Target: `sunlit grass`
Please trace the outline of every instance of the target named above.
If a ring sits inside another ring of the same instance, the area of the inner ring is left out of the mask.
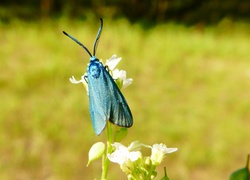
[[[134,79],[133,84],[123,91],[134,116],[134,125],[130,130],[124,144],[137,140],[149,144],[162,142],[170,146],[180,148],[177,153],[169,155],[164,163],[167,167],[170,178],[175,179],[212,179],[227,179],[229,174],[244,163],[246,155],[249,151],[250,103],[250,65],[249,58],[250,40],[249,25],[237,23],[223,23],[215,27],[186,27],[174,24],[163,24],[150,29],[144,29],[138,24],[131,25],[125,20],[111,21],[104,18],[104,28],[96,56],[104,60],[115,53],[123,58],[118,68],[126,70],[128,76]],[[1,25],[0,30],[1,35],[0,64],[1,69],[0,78],[0,91],[1,95],[0,112],[0,179],[66,179],[92,179],[100,177],[101,166],[98,162],[86,167],[88,150],[94,142],[104,140],[105,136],[97,137],[94,133],[89,116],[88,99],[84,88],[80,85],[74,85],[69,82],[69,78],[73,75],[79,78],[85,72],[89,58],[87,53],[79,46],[62,34],[63,30],[74,36],[87,46],[91,51],[99,24],[98,18],[94,21],[70,21],[64,20],[33,23],[15,22],[8,25]],[[110,179],[118,179],[120,173],[118,167],[112,165],[110,175]]]

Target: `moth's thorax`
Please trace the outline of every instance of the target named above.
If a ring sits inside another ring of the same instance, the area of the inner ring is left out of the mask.
[[[103,69],[103,64],[95,57],[94,56],[90,58],[90,62],[88,68],[87,67],[87,72],[88,76],[93,76],[91,77],[98,78],[100,75],[102,67]]]

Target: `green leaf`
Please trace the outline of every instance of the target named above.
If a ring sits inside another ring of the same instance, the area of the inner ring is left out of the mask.
[[[231,174],[230,179],[231,180],[249,180],[250,178],[250,163],[249,158],[250,160],[250,155],[248,155],[246,167],[242,168],[238,170],[237,170]]]
[[[116,131],[114,138],[115,143],[116,142],[119,142],[127,136],[128,132],[127,128],[120,128],[120,129]]]

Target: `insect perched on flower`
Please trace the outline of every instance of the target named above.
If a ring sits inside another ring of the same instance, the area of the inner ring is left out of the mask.
[[[90,62],[87,69],[87,75],[84,75],[84,79],[88,85],[88,92],[89,100],[90,114],[95,133],[98,135],[104,130],[108,119],[112,123],[119,126],[124,127],[131,127],[133,123],[133,119],[132,114],[128,105],[123,95],[119,89],[116,83],[112,77],[109,72],[108,66],[104,66],[95,56],[97,48],[98,43],[100,38],[103,26],[103,21],[100,17],[101,24],[96,37],[93,50],[93,56],[90,52],[83,44],[76,39],[70,35],[63,31],[63,33],[69,37],[77,43],[86,50],[86,51],[90,56]]]

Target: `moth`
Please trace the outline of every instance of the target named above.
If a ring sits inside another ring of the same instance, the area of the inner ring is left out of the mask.
[[[133,126],[133,119],[132,114],[126,100],[113,79],[109,72],[108,67],[104,66],[95,56],[98,44],[101,34],[103,27],[103,21],[100,17],[101,24],[94,42],[93,53],[92,55],[89,50],[80,42],[77,39],[63,31],[63,33],[85,49],[85,50],[90,56],[90,62],[87,68],[87,75],[84,77],[88,85],[88,91],[89,103],[90,115],[93,127],[96,134],[100,135],[105,128],[108,120],[112,123],[121,127],[125,127],[127,128]]]

